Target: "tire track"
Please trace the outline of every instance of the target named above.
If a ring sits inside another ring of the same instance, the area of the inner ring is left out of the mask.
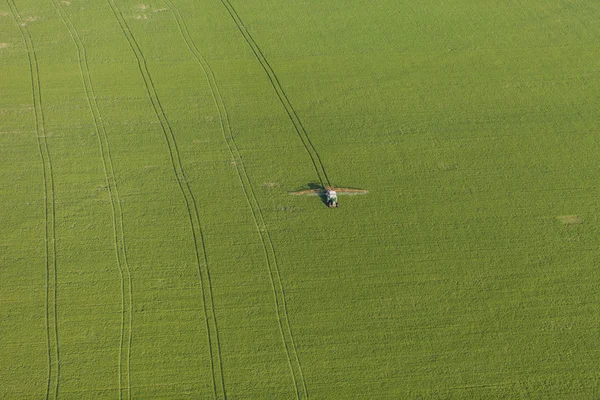
[[[120,28],[137,60],[138,68],[143,79],[147,93],[156,116],[159,122],[166,141],[174,174],[186,205],[195,252],[198,274],[202,292],[204,319],[207,332],[213,389],[213,397],[218,398],[226,398],[226,389],[223,374],[223,368],[219,336],[214,304],[212,284],[208,264],[205,242],[197,205],[195,198],[187,180],[174,134],[169,121],[159,99],[144,56],[120,10],[114,0],[107,0],[112,12],[119,23]]]
[[[278,78],[273,69],[260,48],[248,30],[235,9],[229,0],[219,0],[227,10],[247,44],[251,49],[255,57],[267,75],[271,84],[295,129],[306,151],[309,155],[319,180],[322,186],[332,186],[320,156],[309,137],[300,119],[291,103]]]
[[[61,4],[58,0],[52,0],[53,5],[60,17],[77,49],[79,67],[82,81],[88,104],[95,128],[101,158],[111,207],[115,253],[121,284],[121,331],[119,349],[118,369],[119,373],[118,379],[119,399],[131,398],[130,371],[130,364],[132,337],[133,315],[133,290],[131,270],[129,266],[124,231],[124,219],[117,182],[112,160],[109,140],[96,98],[89,68],[86,49],[79,33]]]
[[[265,222],[263,213],[246,170],[241,154],[233,136],[228,113],[218,87],[214,72],[195,44],[189,33],[187,26],[178,9],[170,0],[164,0],[174,17],[186,45],[201,68],[209,85],[214,103],[218,111],[222,134],[234,163],[239,180],[252,213],[255,224],[260,237],[266,260],[274,298],[279,328],[292,377],[295,392],[298,399],[307,398],[308,393],[290,324],[284,289],[281,278],[276,254],[271,236]]]
[[[45,311],[47,354],[47,368],[48,372],[45,399],[58,399],[60,374],[60,363],[59,336],[57,320],[57,286],[55,198],[53,168],[46,136],[45,122],[41,92],[41,85],[39,73],[39,67],[32,37],[13,0],[6,0],[26,46],[31,82],[36,138],[43,169],[45,229],[45,267],[46,271],[45,282]]]

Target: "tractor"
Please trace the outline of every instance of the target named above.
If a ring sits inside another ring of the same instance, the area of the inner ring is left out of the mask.
[[[328,187],[326,193],[326,202],[328,207],[330,208],[335,207],[339,207],[339,204],[336,191],[332,187]]]

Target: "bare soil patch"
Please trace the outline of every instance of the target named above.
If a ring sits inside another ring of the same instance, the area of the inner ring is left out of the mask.
[[[458,169],[458,165],[455,163],[447,163],[441,162],[439,163],[438,164],[438,169],[442,171],[453,171]]]
[[[21,26],[26,26],[33,22],[38,21],[42,18],[38,16],[31,16],[23,19],[23,23],[22,21]]]
[[[564,226],[570,226],[574,225],[581,224],[583,223],[583,219],[576,215],[564,215],[562,216],[558,216],[557,219],[562,222]]]

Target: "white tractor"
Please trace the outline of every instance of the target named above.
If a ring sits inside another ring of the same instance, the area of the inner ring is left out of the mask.
[[[328,187],[326,193],[326,202],[329,208],[335,207],[339,207],[339,203],[338,201],[337,194],[333,187]]]

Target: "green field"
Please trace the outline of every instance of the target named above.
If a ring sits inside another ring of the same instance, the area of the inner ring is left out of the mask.
[[[0,7],[0,399],[445,399],[464,398],[591,399],[600,397],[600,164],[600,3],[591,0],[419,1],[164,0],[144,3],[128,0],[5,0]],[[290,192],[329,184],[368,190],[366,195],[340,196],[340,209],[329,210],[317,196],[292,196]]]

